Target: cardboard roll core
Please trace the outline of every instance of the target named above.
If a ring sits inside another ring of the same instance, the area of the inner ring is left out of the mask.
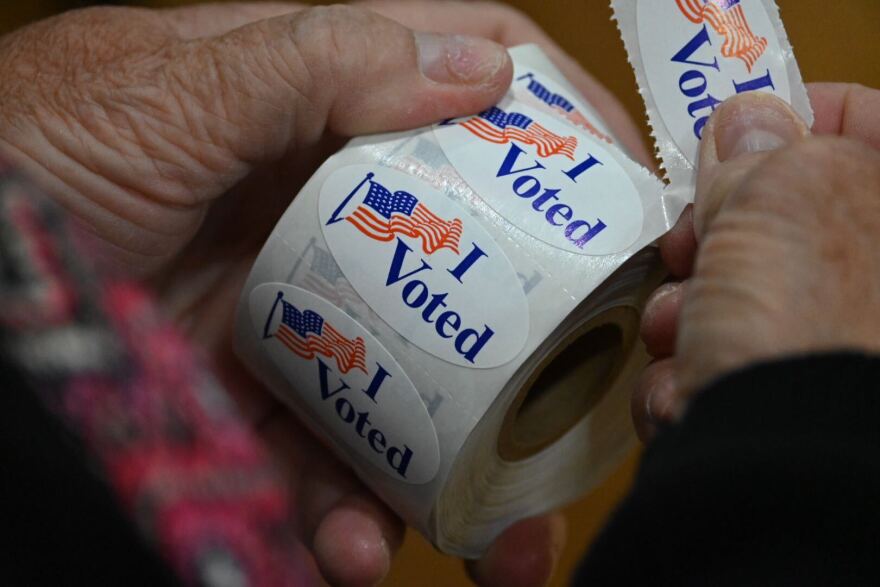
[[[544,362],[529,378],[515,399],[505,417],[498,439],[498,454],[504,460],[511,462],[527,458],[539,452],[563,436],[596,406],[615,384],[635,343],[639,320],[639,313],[634,307],[620,306],[603,312],[572,332],[553,349]]]

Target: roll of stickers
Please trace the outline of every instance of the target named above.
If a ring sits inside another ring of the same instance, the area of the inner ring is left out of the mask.
[[[567,504],[602,481],[635,444],[628,409],[632,384],[647,360],[636,339],[640,312],[646,298],[664,276],[653,244],[679,217],[687,199],[665,197],[663,183],[621,151],[607,125],[535,46],[513,48],[514,82],[504,101],[483,113],[408,132],[358,138],[324,163],[298,194],[261,251],[243,291],[237,317],[236,348],[243,361],[392,508],[445,552],[477,558],[510,523]]]

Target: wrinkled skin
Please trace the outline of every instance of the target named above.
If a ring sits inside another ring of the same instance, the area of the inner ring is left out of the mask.
[[[847,84],[814,84],[809,88],[816,119],[811,133],[788,106],[773,98],[746,94],[730,100],[717,110],[704,131],[695,204],[659,243],[668,267],[683,281],[665,285],[649,300],[641,333],[655,361],[646,371],[632,399],[633,416],[642,439],[650,439],[658,425],[675,421],[685,410],[689,398],[717,378],[747,364],[789,356],[836,350],[880,352],[880,133],[880,91]],[[742,152],[743,128],[768,129],[780,139],[774,149]],[[757,121],[755,111],[767,111]]]
[[[155,288],[163,306],[205,350],[245,414],[267,439],[287,472],[299,517],[292,521],[326,578],[334,584],[374,584],[384,576],[403,535],[403,525],[249,376],[231,352],[231,318],[245,275],[265,238],[299,186],[347,136],[410,128],[483,109],[501,98],[511,79],[511,60],[492,43],[471,41],[471,53],[456,53],[420,72],[415,29],[476,36],[507,45],[538,42],[603,115],[630,150],[649,160],[634,128],[617,102],[527,18],[507,7],[483,3],[375,2],[357,7],[305,8],[290,4],[208,5],[161,11],[126,8],[97,8],[68,13],[32,25],[0,39],[0,150],[69,211],[92,243],[105,270],[144,280]],[[470,575],[481,585],[537,585],[547,581],[564,540],[564,527],[558,515],[526,520],[504,533],[483,559],[469,564]]]

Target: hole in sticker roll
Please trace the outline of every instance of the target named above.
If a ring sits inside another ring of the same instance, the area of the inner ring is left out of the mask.
[[[534,455],[557,440],[573,427],[601,401],[619,375],[634,342],[638,324],[638,314],[632,307],[618,307],[601,314],[565,338],[549,355],[545,362],[530,377],[512,404],[503,423],[498,442],[499,457],[509,461],[516,461]]]

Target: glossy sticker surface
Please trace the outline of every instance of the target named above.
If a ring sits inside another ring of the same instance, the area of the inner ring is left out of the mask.
[[[748,91],[771,92],[787,102],[792,101],[784,53],[764,4],[758,0],[642,0],[638,4],[638,36],[641,56],[650,91],[667,133],[690,164],[695,164],[703,128],[716,107],[732,95]]]
[[[336,441],[393,478],[406,483],[423,484],[434,478],[439,466],[439,451],[435,428],[426,408],[408,376],[380,342],[350,317],[325,300],[303,289],[281,283],[266,283],[253,289],[249,297],[251,320],[262,347],[290,384],[286,392],[297,395],[317,417],[323,427]]]
[[[497,106],[475,116],[450,120],[435,126],[434,133],[445,154],[465,180],[481,198],[513,225],[541,241],[568,252],[585,255],[605,255],[621,252],[634,243],[641,234],[644,212],[638,191],[627,173],[610,150],[615,148],[593,135],[585,134],[550,113],[537,110],[519,101],[507,99]]]
[[[529,331],[528,307],[523,288],[507,256],[481,225],[457,204],[425,182],[401,172],[376,165],[353,165],[338,169],[329,176],[320,189],[319,216],[324,236],[336,262],[354,289],[378,315],[401,335],[420,348],[448,362],[466,367],[487,368],[503,364],[514,358],[524,346]]]

